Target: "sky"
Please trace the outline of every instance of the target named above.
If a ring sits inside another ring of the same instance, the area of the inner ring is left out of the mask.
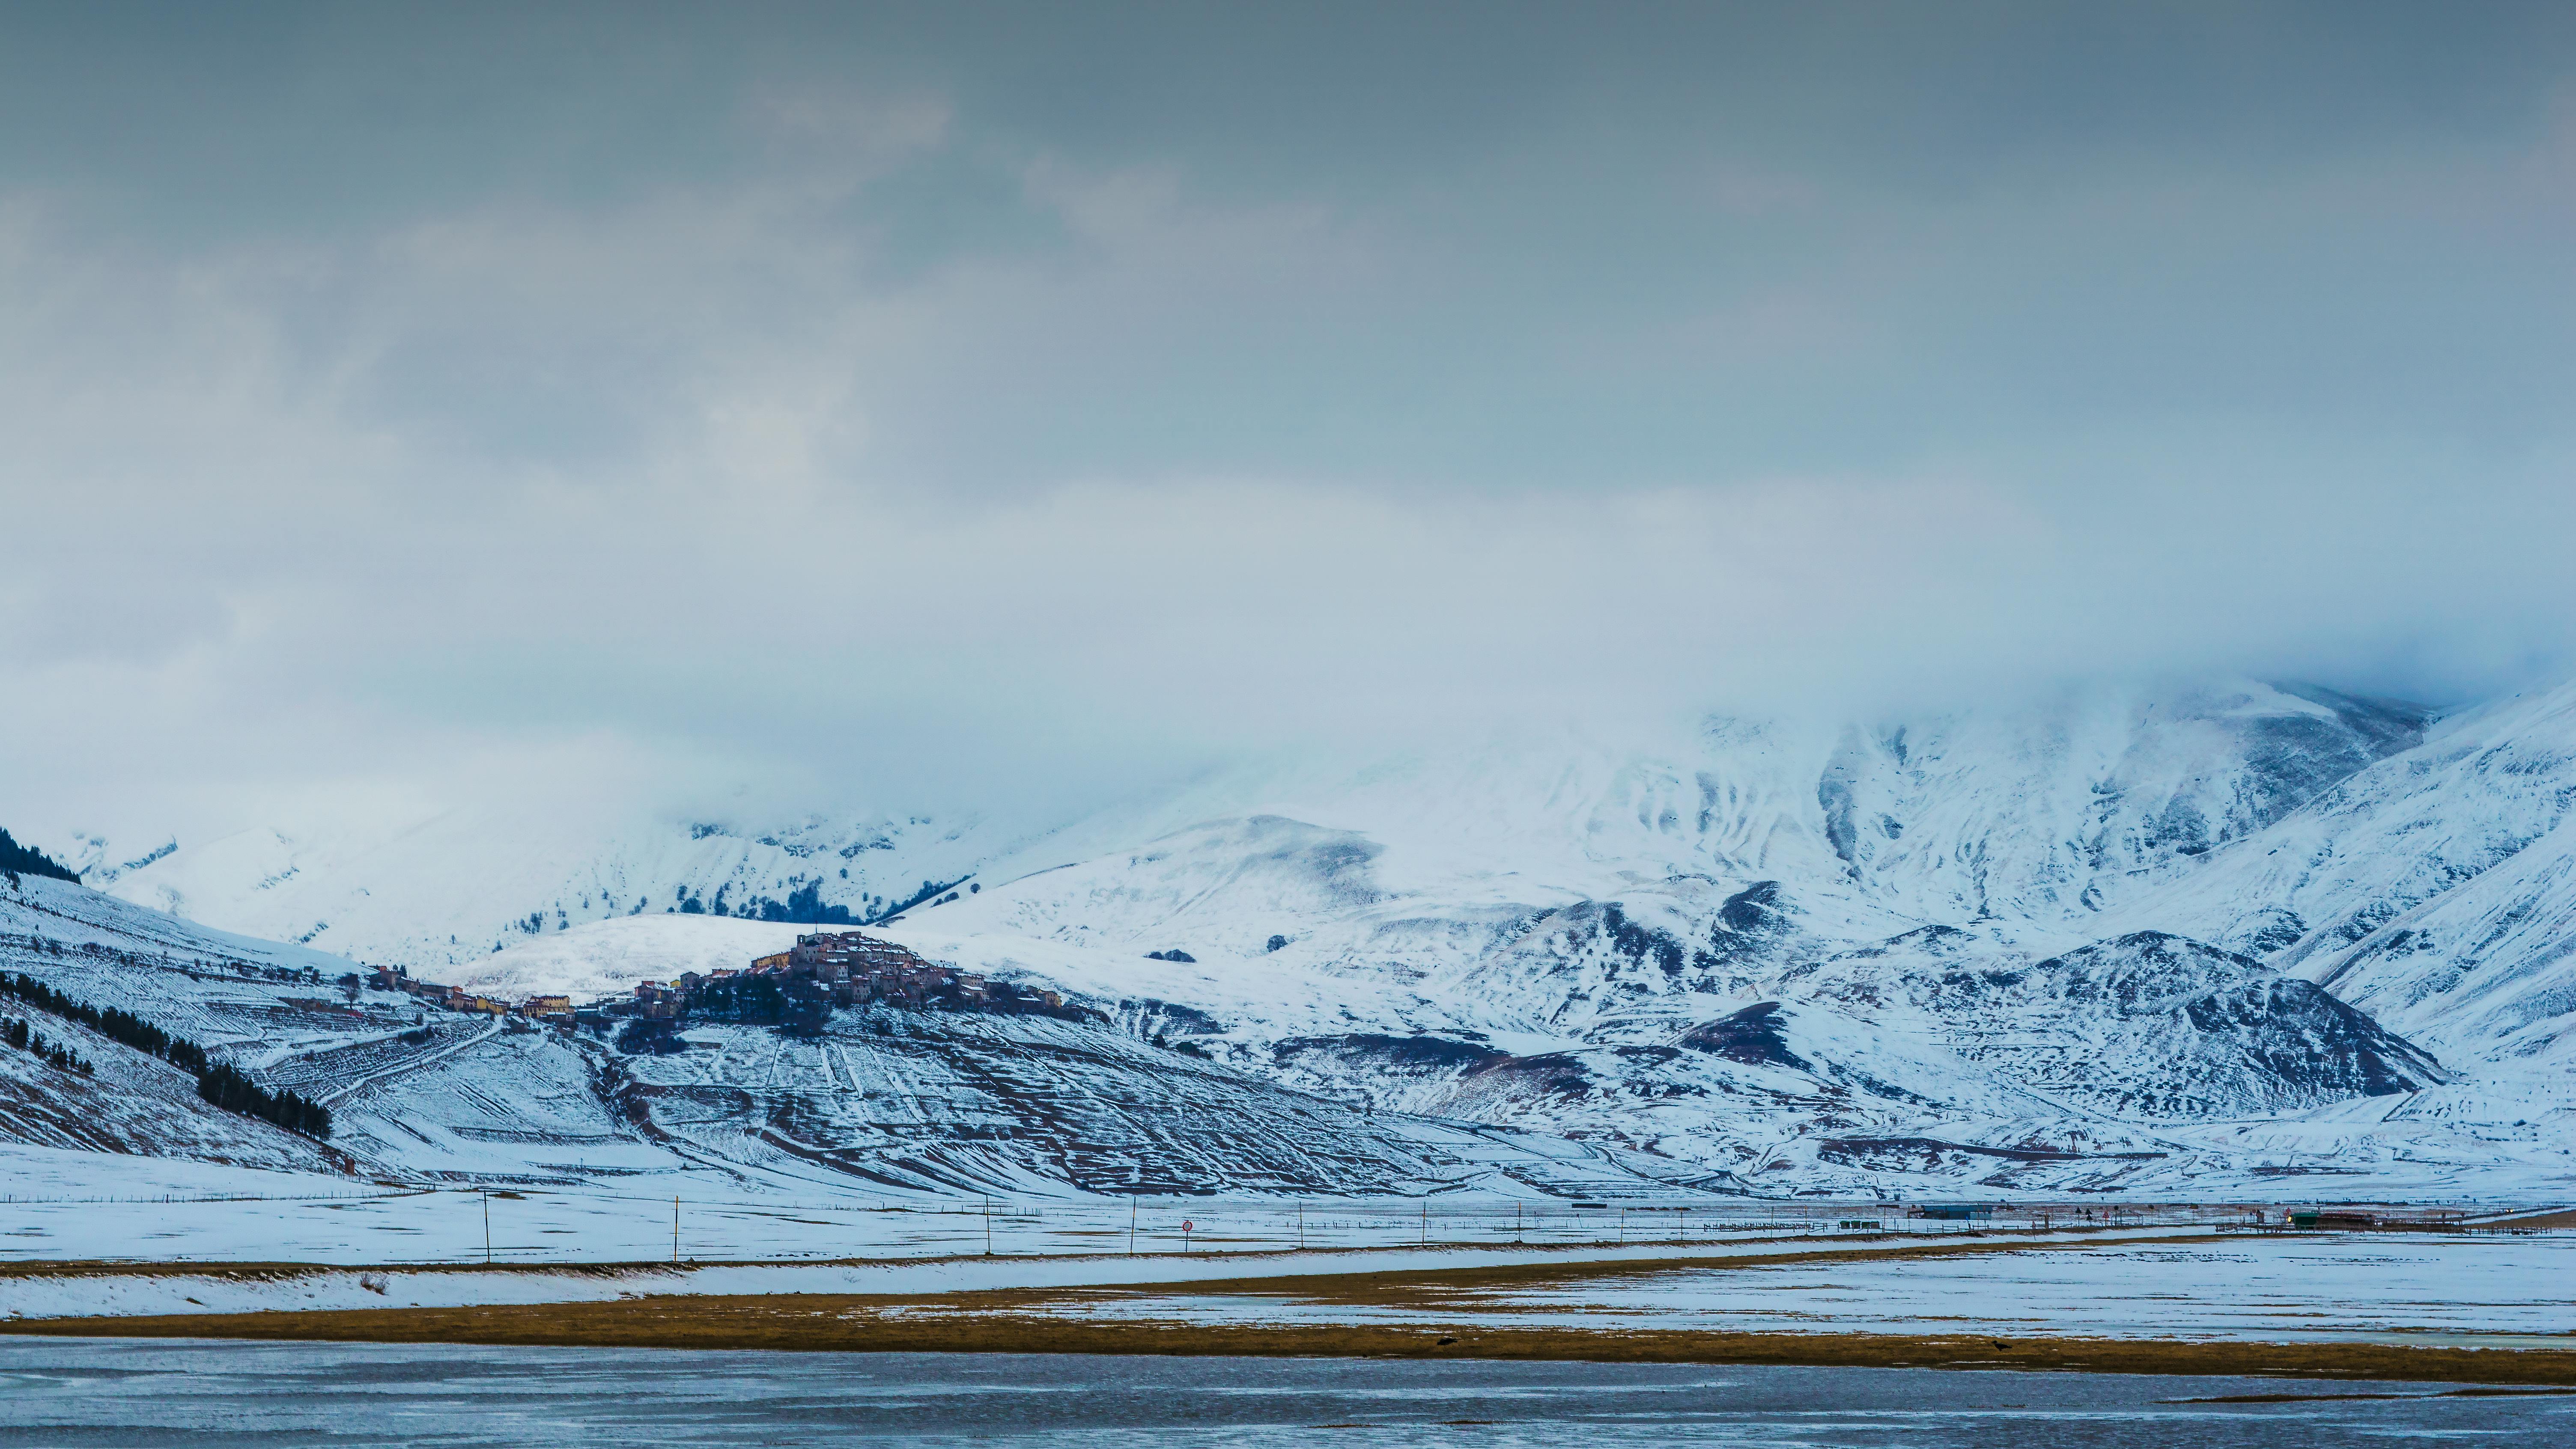
[[[2563,5],[273,5],[0,5],[0,821],[194,837],[305,811],[562,785],[843,809],[1106,795],[1206,761],[1320,740],[1414,740],[1560,718],[1603,729],[1710,709],[1951,707],[2067,680],[2242,672],[2447,703],[2576,677],[2576,10]]]

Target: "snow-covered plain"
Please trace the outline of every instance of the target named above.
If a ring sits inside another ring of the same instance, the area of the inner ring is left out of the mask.
[[[0,1264],[109,1261],[354,1264],[666,1262],[676,1252],[692,1260],[801,1260],[996,1253],[1008,1257],[1126,1252],[1166,1253],[1523,1245],[1591,1248],[1838,1234],[1837,1223],[1856,1214],[1935,1237],[1946,1230],[1857,1204],[1788,1204],[1681,1196],[1654,1203],[1584,1206],[1533,1195],[1462,1194],[1436,1200],[1139,1195],[1133,1199],[937,1195],[900,1191],[863,1195],[821,1173],[807,1180],[761,1179],[685,1166],[608,1182],[492,1189],[391,1187],[330,1176],[0,1144]],[[2181,1229],[2230,1216],[2225,1210],[2179,1208],[2122,1218],[2126,1225]],[[2035,1231],[2043,1218],[2033,1211],[2002,1220],[2013,1232]],[[2045,1220],[2063,1226],[2081,1211],[2061,1206]]]
[[[1089,1295],[1036,1309],[1052,1316],[1217,1323],[1414,1324],[1750,1332],[1981,1333],[2003,1338],[2050,1336],[2287,1342],[2361,1342],[2503,1349],[2576,1347],[2576,1304],[2563,1288],[2576,1266],[2576,1236],[2483,1237],[2361,1236],[2320,1239],[2237,1235],[2202,1243],[2113,1245],[2074,1249],[1621,1272],[1614,1268],[1568,1281],[1408,1292],[1399,1305],[1301,1298],[1294,1293]]]

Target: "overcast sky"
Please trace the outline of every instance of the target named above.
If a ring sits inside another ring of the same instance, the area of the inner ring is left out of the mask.
[[[0,823],[204,835],[324,797],[399,796],[574,774],[901,809],[1041,786],[1080,794],[1183,762],[1287,742],[1828,699],[1943,704],[2056,679],[2235,669],[2447,702],[2576,674],[2576,6],[982,5],[927,6],[0,6]]]

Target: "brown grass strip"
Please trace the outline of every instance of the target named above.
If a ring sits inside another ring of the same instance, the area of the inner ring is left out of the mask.
[[[1633,1260],[1541,1261],[1477,1266],[1366,1270],[1335,1274],[1282,1275],[1100,1286],[1140,1294],[1291,1294],[1316,1303],[1399,1306],[1432,1293],[1625,1279],[1677,1271],[1714,1271],[2003,1253],[2087,1252],[2178,1244],[2217,1246],[2227,1241],[2204,1231],[2167,1236],[2036,1243],[1962,1234],[1892,1246],[1836,1246],[1767,1254],[1712,1252]]]
[[[1083,1321],[989,1313],[887,1314],[888,1300],[815,1295],[722,1298],[677,1296],[594,1303],[7,1321],[0,1333],[54,1336],[848,1352],[1035,1353],[1514,1360],[1994,1369],[2576,1386],[2576,1350],[2497,1350],[2330,1343],[2290,1344],[1934,1335],[1504,1328],[1430,1322],[1400,1326],[1203,1325],[1145,1321]]]

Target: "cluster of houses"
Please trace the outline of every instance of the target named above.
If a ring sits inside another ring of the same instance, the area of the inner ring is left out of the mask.
[[[514,1001],[483,996],[460,987],[411,978],[402,966],[375,966],[373,985],[380,990],[402,992],[431,1005],[451,1010],[500,1016],[516,1014],[569,1026],[575,1009],[568,995],[537,995]]]
[[[931,1007],[1002,1014],[1068,1014],[1061,994],[1050,990],[1029,990],[929,961],[899,944],[854,932],[801,934],[789,950],[755,959],[744,968],[682,973],[675,981],[647,981],[636,986],[631,1013],[649,1018],[677,1018],[714,995],[736,998],[743,988],[767,982],[789,995],[847,1007],[878,1003],[921,1009]]]

